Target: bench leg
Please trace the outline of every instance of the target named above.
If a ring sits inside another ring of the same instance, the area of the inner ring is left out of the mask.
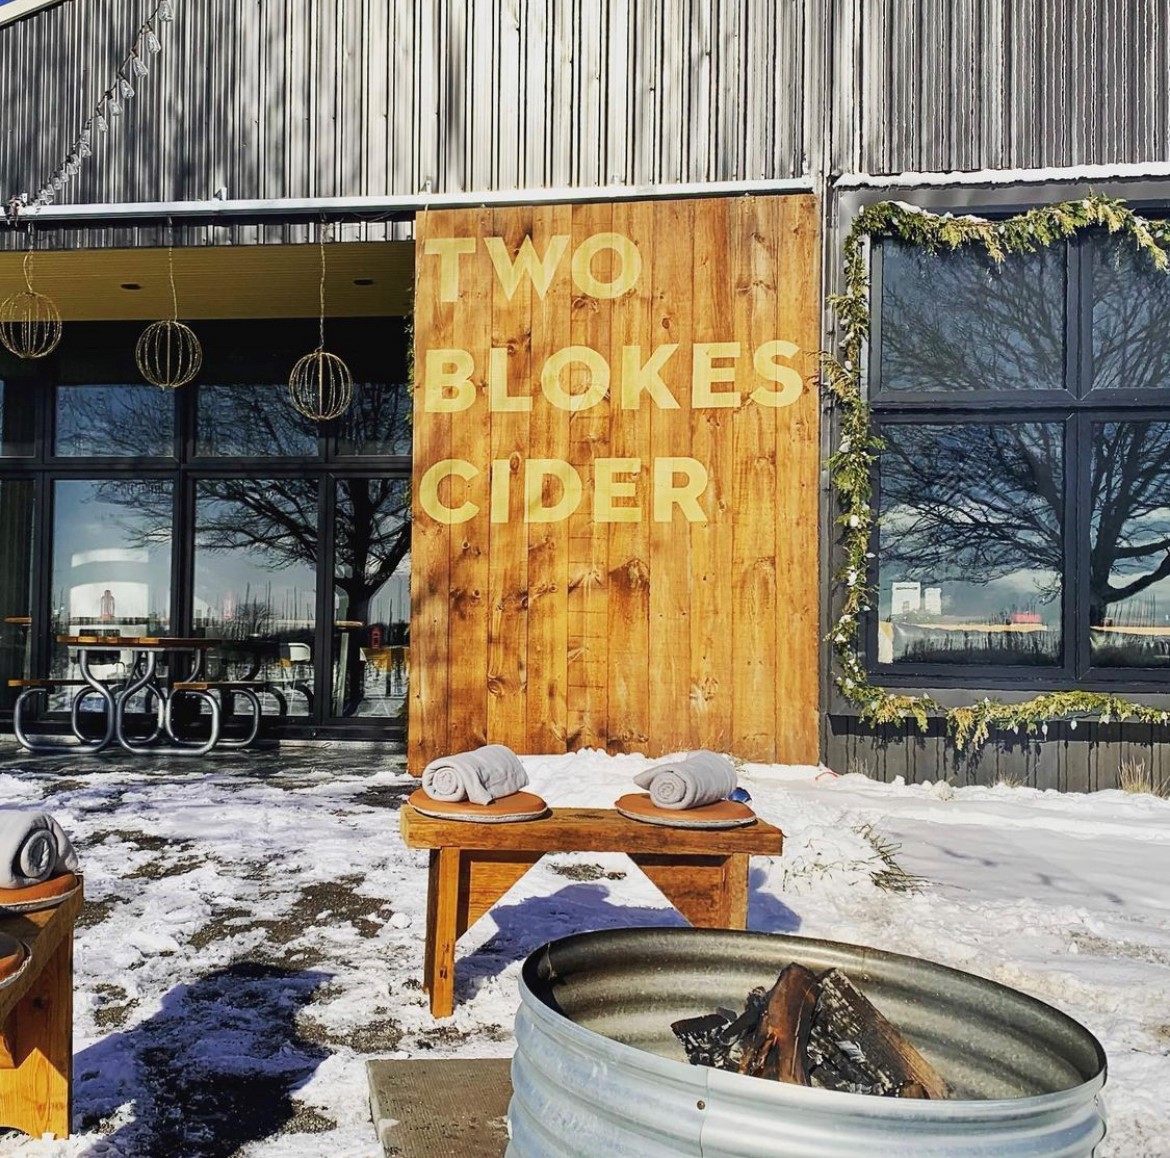
[[[631,854],[631,858],[687,920],[695,927],[745,929],[747,925],[747,914],[749,854],[738,853],[725,855],[701,856],[676,856],[664,854]]]
[[[455,947],[459,937],[494,905],[542,856],[542,852],[482,850],[452,847],[431,850],[423,988],[430,994],[432,1015],[446,1018],[453,1013]]]
[[[0,1037],[0,1123],[39,1139],[45,1132],[64,1139],[71,1133],[73,1028],[72,931],[60,943],[27,992],[10,1014]]]
[[[436,1017],[449,1017],[454,1011],[454,995],[455,947],[459,932],[458,923],[461,849],[446,847],[431,850],[430,862],[423,989],[429,994],[431,1014]]]

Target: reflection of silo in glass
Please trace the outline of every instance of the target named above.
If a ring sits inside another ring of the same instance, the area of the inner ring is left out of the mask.
[[[69,607],[70,634],[84,634],[85,629],[100,626],[103,631],[126,635],[140,634],[146,629],[150,615],[151,592],[149,583],[141,580],[150,557],[148,548],[101,548],[73,554],[71,560]]]

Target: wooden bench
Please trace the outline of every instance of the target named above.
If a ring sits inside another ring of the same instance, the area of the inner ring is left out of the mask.
[[[39,1139],[45,1132],[65,1139],[71,1132],[73,1040],[73,927],[82,906],[81,888],[55,907],[26,914],[0,917],[0,929],[28,945],[32,957],[13,983],[0,989],[0,1126],[14,1128]]]
[[[632,821],[612,809],[558,808],[542,819],[510,823],[475,823],[431,818],[404,804],[400,812],[400,829],[407,847],[430,850],[423,988],[429,993],[432,1015],[445,1018],[454,1012],[454,953],[458,938],[547,852],[621,852],[628,856],[693,926],[746,929],[750,856],[781,854],[783,832],[762,820],[735,829],[685,829]]]

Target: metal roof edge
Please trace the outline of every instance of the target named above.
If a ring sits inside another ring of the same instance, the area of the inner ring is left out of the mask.
[[[43,9],[56,6],[73,0],[7,0],[7,3],[0,3],[0,27],[34,14]]]

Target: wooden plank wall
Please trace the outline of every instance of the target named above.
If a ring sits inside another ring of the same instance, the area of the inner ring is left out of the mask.
[[[820,305],[818,214],[815,197],[801,195],[433,212],[416,221],[414,481],[409,759],[415,773],[436,756],[498,741],[526,754],[596,748],[658,754],[704,746],[759,761],[815,762],[818,756],[818,408],[816,376]]]

